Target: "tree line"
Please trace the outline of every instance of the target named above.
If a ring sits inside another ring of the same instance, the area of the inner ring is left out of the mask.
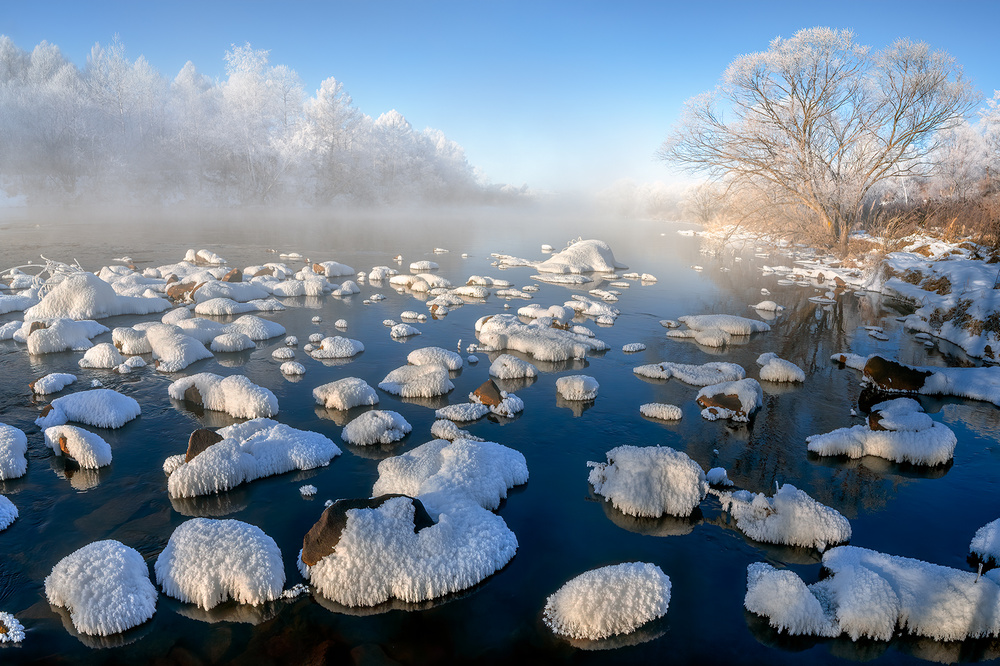
[[[340,81],[327,78],[313,97],[307,97],[298,75],[285,65],[270,65],[267,51],[234,45],[225,55],[225,80],[212,81],[189,61],[171,82],[161,75],[141,56],[131,61],[117,36],[110,45],[95,44],[82,70],[66,59],[57,46],[43,42],[27,53],[5,36],[0,36],[0,191],[10,197],[24,195],[30,204],[111,201],[240,205],[291,203],[298,205],[371,204],[410,201],[439,202],[486,201],[516,197],[525,189],[491,185],[467,161],[463,148],[436,129],[415,130],[395,109],[373,118],[358,110]]]

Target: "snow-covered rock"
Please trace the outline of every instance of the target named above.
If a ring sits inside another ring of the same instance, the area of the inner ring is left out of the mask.
[[[745,378],[745,370],[738,364],[723,362],[711,362],[699,365],[662,362],[637,367],[632,370],[637,375],[653,379],[669,379],[674,377],[686,383],[696,386],[706,386],[728,381],[736,381]]]
[[[747,422],[752,414],[762,406],[763,402],[762,390],[757,380],[747,378],[736,381],[726,382],[703,387],[699,392],[696,399],[702,409],[701,415],[708,420],[716,420],[722,418],[742,422]]]
[[[651,418],[670,421],[680,420],[683,415],[681,408],[675,405],[660,403],[649,403],[640,405],[639,410],[642,415]]]
[[[0,422],[0,481],[22,477],[25,473],[27,464],[26,456],[27,446],[27,438],[24,432],[17,428]]]
[[[588,401],[596,399],[597,393],[599,388],[599,384],[595,378],[585,375],[572,375],[558,378],[556,381],[556,387],[557,391],[565,400],[580,401]]]
[[[454,389],[454,384],[450,381],[447,367],[439,364],[428,364],[417,366],[411,365],[403,366],[392,371],[378,384],[379,388],[389,393],[406,398],[428,398],[445,394]]]
[[[108,369],[113,368],[123,363],[125,359],[115,346],[110,343],[100,343],[87,350],[83,357],[78,361],[78,365],[82,368],[87,369]]]
[[[363,405],[376,405],[380,401],[377,392],[361,378],[349,377],[319,386],[313,389],[313,396],[317,403],[329,409],[346,410]]]
[[[761,493],[755,494],[742,490],[731,493],[725,492],[719,495],[721,506],[733,516],[739,529],[752,539],[757,541],[825,550],[829,546],[850,541],[851,527],[849,521],[837,511],[818,502],[803,491],[789,484],[783,484],[771,499]]]
[[[766,353],[760,355],[757,360],[757,364],[761,366],[760,373],[760,379],[765,381],[782,382],[805,382],[805,373],[800,367],[789,361],[780,358],[774,353]]]
[[[400,440],[412,430],[412,426],[397,412],[389,410],[374,410],[363,413],[344,426],[340,437],[345,443],[361,446],[377,444],[387,444]]]
[[[412,351],[407,356],[408,364],[417,365],[437,364],[443,365],[451,371],[460,370],[463,366],[463,361],[461,356],[454,352],[438,347],[427,347]]]
[[[623,513],[641,517],[658,517],[664,515],[689,516],[708,493],[708,484],[703,469],[684,453],[668,447],[642,447],[623,445],[607,451],[607,463],[587,462],[591,469],[588,480],[596,492],[606,498],[617,509]]]
[[[237,418],[248,418],[269,417],[278,413],[277,399],[271,391],[252,383],[246,376],[238,375],[223,377],[210,373],[199,373],[173,381],[168,388],[169,396],[176,400],[188,400],[202,406],[206,409],[225,412]]]
[[[97,469],[112,463],[112,452],[110,446],[105,440],[98,435],[75,426],[65,425],[48,427],[44,431],[45,444],[58,456],[66,455],[76,461],[82,469]]]
[[[602,351],[608,349],[608,345],[601,340],[557,327],[551,327],[554,320],[545,317],[536,319],[528,324],[523,323],[514,315],[501,314],[482,318],[476,322],[477,337],[482,351],[500,351],[508,349],[528,354],[540,361],[549,361],[556,362],[584,358],[592,351]]]
[[[116,293],[112,286],[92,273],[79,272],[69,276],[60,282],[45,295],[38,304],[25,310],[25,320],[64,318],[76,320],[91,320],[126,314],[143,315],[167,310],[172,306],[168,300],[159,297],[153,298],[122,296]]]
[[[331,359],[350,358],[364,351],[364,345],[359,341],[339,336],[322,338],[318,347],[309,352],[313,358],[320,359]]]
[[[490,376],[503,380],[518,379],[538,376],[538,369],[532,364],[509,354],[501,354],[494,359],[489,369]]]
[[[141,414],[140,404],[134,399],[110,389],[99,388],[72,394],[55,399],[50,404],[51,409],[34,421],[43,429],[73,421],[96,427],[111,428],[118,428]]]

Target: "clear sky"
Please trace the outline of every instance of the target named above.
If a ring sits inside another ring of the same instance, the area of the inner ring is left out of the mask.
[[[435,127],[463,146],[470,162],[484,171],[491,181],[561,191],[602,189],[620,177],[643,182],[675,178],[654,156],[688,98],[713,87],[727,64],[740,54],[765,49],[772,38],[819,25],[854,30],[857,42],[880,48],[903,36],[951,52],[986,97],[1000,87],[1000,51],[997,47],[1000,0],[987,0],[787,2],[614,1],[510,2],[478,0],[274,2],[204,0],[71,2],[0,0],[0,32],[28,51],[43,39],[55,44],[81,68],[94,42],[108,43],[118,33],[131,59],[142,55],[169,80],[190,60],[212,78],[224,78],[223,54],[234,44],[269,50],[271,64],[286,64],[300,75],[310,96],[327,76],[340,79],[360,110],[374,117],[394,107],[418,129]]]

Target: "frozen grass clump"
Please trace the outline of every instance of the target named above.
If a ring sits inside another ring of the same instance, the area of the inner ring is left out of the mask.
[[[582,375],[563,376],[556,380],[556,388],[559,393],[564,399],[574,401],[590,401],[596,399],[599,385],[596,379],[590,376]]]
[[[443,365],[451,371],[460,370],[463,366],[463,361],[461,356],[454,352],[437,347],[429,347],[411,351],[407,357],[407,363],[414,365],[418,365],[436,364]]]
[[[372,410],[357,417],[344,426],[340,437],[345,443],[361,446],[377,444],[387,444],[400,440],[412,430],[412,426],[397,412],[389,410]]]
[[[664,362],[660,363],[645,365],[634,368],[633,372],[640,376],[655,379],[669,379],[674,377],[694,386],[704,386],[729,381],[736,381],[745,378],[745,370],[738,364],[722,362],[714,362],[698,365]]]
[[[329,409],[346,410],[363,405],[376,405],[380,401],[377,392],[362,379],[355,377],[349,377],[319,386],[313,389],[313,396],[317,403]]]
[[[132,398],[110,389],[97,388],[72,394],[55,399],[50,404],[51,410],[34,421],[42,429],[73,421],[96,427],[111,428],[118,428],[140,415],[141,409],[138,402]]]
[[[377,386],[391,394],[406,398],[428,398],[445,394],[454,389],[454,385],[450,380],[447,367],[437,364],[430,364],[418,366],[409,365],[398,368],[390,372]]]
[[[105,636],[121,633],[150,619],[155,612],[157,592],[149,578],[148,568],[142,556],[135,550],[115,540],[104,540],[92,543],[77,550],[59,561],[44,582],[45,593],[49,604],[68,608],[73,626],[82,634]]]
[[[458,439],[451,442],[439,439],[423,444],[404,454],[383,460],[378,465],[379,476],[373,487],[372,494],[378,495],[395,493],[419,498],[431,514],[446,512],[459,505],[473,504],[488,509],[496,509],[511,487],[528,482],[528,470],[524,456],[518,451],[493,442]]]
[[[829,546],[849,541],[852,533],[849,521],[837,511],[820,503],[801,490],[789,484],[783,484],[771,499],[761,493],[755,494],[742,490],[731,493],[725,492],[719,494],[721,506],[733,516],[739,529],[750,538],[761,542],[813,548],[823,551]]]
[[[805,382],[805,373],[800,367],[789,361],[780,358],[774,353],[766,353],[760,355],[757,360],[757,364],[761,366],[760,375],[761,380],[777,382]]]
[[[588,480],[596,492],[612,502],[614,507],[625,514],[641,517],[658,517],[664,515],[689,516],[707,494],[708,486],[703,469],[684,453],[668,447],[642,447],[623,445],[607,451],[607,463],[587,462],[588,467],[592,467]]]
[[[82,469],[95,469],[112,464],[112,452],[110,446],[105,440],[98,435],[75,426],[65,425],[47,427],[44,431],[44,437],[46,446],[52,449],[57,456],[65,455],[76,461]]]
[[[648,622],[667,614],[670,599],[671,581],[657,565],[640,562],[630,562],[603,567],[586,572],[572,579],[547,598],[543,614],[543,621],[554,633],[574,639],[598,640],[619,634],[629,634]]]
[[[538,376],[538,370],[534,365],[528,362],[509,354],[500,354],[492,363],[489,369],[489,375],[502,380],[506,380],[536,377]]]
[[[24,432],[17,428],[0,422],[0,481],[22,477],[25,473],[27,465],[26,453],[27,449],[27,438]]]
[[[660,403],[649,403],[640,405],[639,410],[642,415],[651,418],[669,421],[673,421],[680,420],[683,415],[681,408],[675,405]]]
[[[210,373],[200,373],[174,381],[168,388],[169,397],[182,401],[194,397],[195,404],[200,404],[206,409],[225,412],[237,418],[248,418],[269,417],[278,413],[277,399],[269,389],[253,384],[245,375],[235,375],[224,377]],[[197,395],[192,396],[191,390]]]
[[[154,565],[156,580],[167,595],[188,603],[193,603],[207,610],[231,599],[237,603],[256,605],[279,598],[283,590],[285,575],[281,554],[274,540],[256,526],[236,520],[218,520],[203,518],[193,518],[176,527]]]

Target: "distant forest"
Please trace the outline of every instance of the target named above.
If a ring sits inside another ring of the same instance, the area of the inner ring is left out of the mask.
[[[270,65],[267,51],[236,45],[225,56],[227,79],[213,82],[189,61],[172,81],[165,78],[141,56],[130,61],[117,37],[109,46],[95,44],[82,70],[66,59],[57,46],[43,42],[27,53],[5,36],[0,36],[0,200],[23,196],[29,205],[77,202],[183,203],[224,205],[291,204],[295,205],[370,204],[405,202],[481,202],[519,198],[526,189],[487,184],[467,160],[462,147],[434,129],[415,130],[399,112],[391,110],[373,119],[356,108],[340,82],[327,78],[313,97],[307,97],[298,75],[285,65]]]

